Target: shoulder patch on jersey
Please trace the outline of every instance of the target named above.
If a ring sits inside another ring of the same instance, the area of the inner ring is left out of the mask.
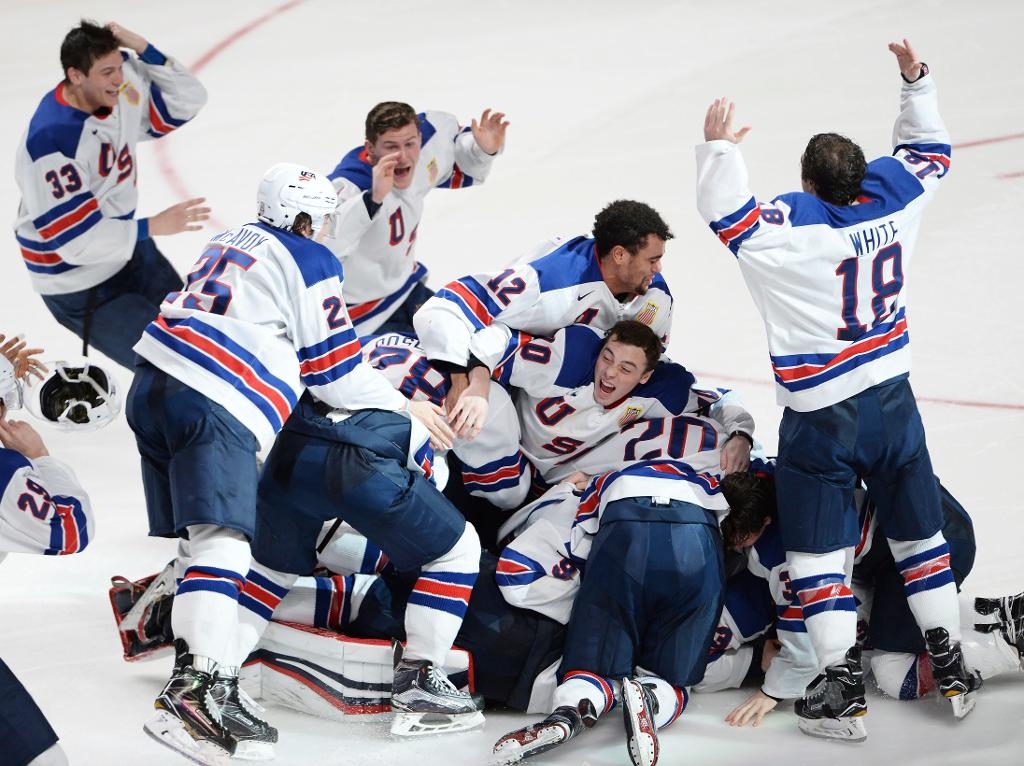
[[[16,472],[22,468],[31,467],[31,462],[23,455],[17,451],[5,448],[0,448],[0,496],[5,491],[13,476]]]
[[[602,282],[603,278],[595,251],[593,239],[581,236],[569,240],[553,251],[529,263],[537,273],[541,293],[591,282]]]
[[[274,236],[291,254],[303,278],[304,283],[307,288],[333,277],[344,279],[341,264],[326,246],[296,234],[261,223],[250,224]]]
[[[328,176],[329,180],[333,181],[338,178],[344,178],[365,192],[372,187],[372,168],[367,157],[364,147],[360,146],[353,149],[346,154],[335,168]]]

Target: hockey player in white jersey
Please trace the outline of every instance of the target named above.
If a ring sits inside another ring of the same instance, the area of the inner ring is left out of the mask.
[[[903,281],[919,232],[922,213],[949,169],[949,135],[938,113],[935,85],[927,69],[906,41],[889,44],[902,74],[901,110],[893,130],[893,155],[867,163],[859,146],[837,134],[818,134],[810,140],[801,162],[803,189],[762,204],[751,194],[738,144],[749,130],[733,128],[733,104],[719,98],[708,109],[704,124],[705,143],[697,147],[697,197],[700,213],[735,256],[765,325],[780,405],[785,405],[780,431],[777,479],[780,527],[790,572],[825,680],[796,706],[802,731],[821,736],[857,729],[861,735],[866,707],[856,635],[855,603],[845,579],[846,550],[857,543],[852,496],[859,476],[866,480],[905,583],[909,604],[933,652],[940,691],[951,700],[957,718],[971,710],[978,681],[967,672],[960,655],[957,597],[941,527],[941,510],[921,420],[907,377],[911,366]]]
[[[550,569],[555,578],[582,580],[572,608],[551,716],[542,721],[507,734],[493,747],[499,763],[512,763],[544,752],[577,736],[617,704],[622,704],[629,753],[634,766],[652,766],[659,758],[658,730],[677,720],[687,705],[688,687],[701,679],[721,605],[724,574],[718,520],[727,510],[715,477],[694,472],[679,461],[660,460],[635,463],[621,470],[594,477],[580,498],[562,561]],[[517,577],[524,581],[543,575],[525,561],[508,562],[503,552],[496,574],[499,586]]]
[[[127,415],[141,453],[151,535],[187,537],[190,558],[176,593],[173,626],[179,652],[173,675],[156,702],[157,715],[146,723],[146,731],[158,741],[202,763],[223,763],[236,749],[240,727],[258,730],[258,737],[245,737],[243,743],[272,744],[277,735],[273,727],[253,719],[237,700],[237,663],[230,662],[237,637],[239,592],[245,587],[256,511],[257,451],[269,447],[305,390],[334,407],[411,412],[444,445],[450,436],[438,409],[427,403],[410,403],[361,360],[360,345],[344,308],[341,264],[327,248],[312,239],[337,206],[331,183],[302,166],[282,163],[271,168],[260,183],[257,195],[257,222],[231,229],[211,238],[181,291],[168,295],[157,318],[147,328],[135,349],[142,358],[128,398]],[[238,713],[228,731],[226,708]]]
[[[60,52],[65,79],[42,98],[18,147],[15,174],[22,197],[15,226],[16,239],[35,290],[41,294],[48,309],[61,324],[117,362],[130,369],[135,365],[132,347],[157,312],[164,295],[181,287],[181,277],[157,248],[152,237],[197,230],[210,213],[202,198],[189,199],[150,217],[138,217],[137,143],[165,136],[193,118],[206,101],[206,90],[181,64],[163,54],[141,36],[113,22],[103,27],[84,21],[65,36]]]
[[[40,436],[28,423],[8,419],[11,410],[22,408],[23,386],[16,378],[13,364],[4,356],[0,356],[0,476],[0,562],[9,553],[68,555],[83,551],[94,537],[94,517],[88,496],[69,466],[50,455]],[[0,738],[3,762],[31,766],[66,766],[68,761],[51,726],[30,695],[4,662],[0,659]]]
[[[685,412],[708,413],[720,396],[694,388],[694,376],[680,365],[661,359],[661,345],[653,330],[638,320],[621,320],[605,333],[586,325],[571,325],[555,333],[553,338],[534,338],[496,322],[472,336],[471,356],[490,369],[495,379],[516,389],[517,422],[496,425],[505,442],[501,451],[492,454],[485,465],[468,467],[467,489],[489,499],[489,488],[515,469],[522,478],[517,496],[506,488],[500,499],[490,501],[508,509],[521,504],[529,487],[532,470],[543,483],[554,484],[580,469],[577,462],[608,439],[618,440],[618,431],[643,418],[671,417]],[[745,470],[755,424],[743,407],[714,407],[712,417],[722,418],[719,428],[741,437],[727,448],[729,470]],[[620,461],[614,460],[589,473],[605,472]]]
[[[705,678],[695,691],[703,692],[739,686],[743,681],[757,679],[761,688],[725,717],[732,726],[755,725],[783,699],[800,697],[817,672],[817,662],[806,632],[801,607],[792,590],[785,555],[776,526],[775,488],[768,463],[762,471],[728,477],[720,484],[731,510],[721,525],[726,546],[745,551],[748,569],[728,579],[724,608]],[[860,540],[854,551],[852,588],[858,603],[858,643],[866,651],[865,673],[872,673],[879,690],[896,699],[915,700],[936,689],[928,652],[909,608],[902,584],[869,495],[860,487],[856,493]],[[1022,670],[1021,611],[1020,596],[976,599],[974,613],[968,618],[981,621],[962,627],[962,647],[966,665],[985,679]],[[942,485],[943,532],[950,545],[950,565],[958,588],[970,571],[976,554],[972,523],[965,510]],[[780,640],[766,642],[761,660],[758,637],[774,626]],[[769,647],[774,643],[781,649],[775,655]]]
[[[329,175],[339,197],[335,237],[326,243],[345,265],[347,309],[359,336],[393,331],[412,332],[412,314],[433,294],[425,285],[429,270],[415,258],[415,246],[427,193],[436,188],[461,189],[483,182],[489,173],[495,156],[503,149],[508,124],[503,113],[487,109],[467,127],[462,127],[455,115],[433,110],[417,114],[410,105],[398,102],[384,102],[376,105],[366,117],[364,145],[349,152]]]
[[[635,319],[651,327],[666,346],[671,324],[672,298],[661,272],[666,241],[674,237],[668,226],[654,209],[643,203],[620,199],[607,205],[595,218],[592,236],[560,238],[545,242],[505,269],[467,275],[445,286],[419,310],[414,318],[416,333],[431,360],[452,372],[453,387],[447,406],[453,411],[468,384],[467,373],[470,363],[470,340],[474,333],[498,320],[509,328],[545,337],[570,324],[587,324],[605,332],[621,319]]]

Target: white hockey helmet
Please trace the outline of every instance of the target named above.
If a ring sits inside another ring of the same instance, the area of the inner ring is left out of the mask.
[[[97,365],[85,358],[47,362],[50,371],[43,380],[28,381],[26,403],[30,412],[39,419],[49,422],[64,430],[92,430],[105,426],[115,419],[121,409],[121,401],[114,378]]]
[[[0,354],[0,399],[8,410],[20,409],[23,405],[23,396],[21,383],[17,380],[12,363],[4,356]]]
[[[303,166],[292,163],[278,163],[268,170],[261,181],[257,193],[258,219],[276,228],[291,229],[297,216],[301,211],[311,216],[313,233],[319,231],[326,217],[334,213],[337,203],[337,196],[332,185],[326,178]]]

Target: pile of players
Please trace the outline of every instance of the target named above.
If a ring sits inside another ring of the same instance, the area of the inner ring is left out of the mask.
[[[869,540],[878,573],[900,587],[875,586],[868,633],[892,674],[924,666],[958,716],[968,713],[982,679],[965,657],[956,598],[958,571],[907,374],[909,364],[902,286],[923,208],[949,167],[948,137],[938,116],[932,79],[907,42],[892,45],[904,82],[893,156],[866,163],[858,146],[833,133],[813,137],[802,160],[804,190],[763,203],[749,192],[729,102],[710,106],[698,155],[698,206],[714,232],[734,252],[764,321],[784,415],[777,461],[752,458],[754,421],[731,392],[704,388],[666,353],[673,298],[660,272],[671,229],[644,203],[619,199],[598,212],[590,234],[552,240],[505,268],[467,275],[432,293],[413,251],[425,196],[432,188],[464,188],[485,179],[506,138],[504,114],[487,110],[464,129],[452,115],[381,102],[367,116],[364,144],[348,153],[329,175],[290,162],[274,165],[258,185],[256,220],[212,236],[183,285],[151,238],[199,228],[210,214],[201,197],[137,219],[135,145],[183,126],[205,103],[204,87],[184,68],[134,32],[84,22],[66,36],[61,55],[66,79],[43,98],[18,152],[17,178],[23,194],[16,235],[34,285],[57,320],[135,374],[124,408],[140,452],[151,535],[180,538],[178,558],[132,616],[145,626],[160,593],[173,591],[174,668],[144,729],[155,740],[202,764],[271,757],[278,734],[240,690],[238,672],[275,614],[306,612],[309,624],[395,638],[392,732],[407,735],[469,729],[482,723],[481,701],[451,682],[441,666],[454,643],[472,652],[483,696],[548,717],[498,740],[494,758],[508,764],[565,743],[620,704],[632,762],[649,766],[659,758],[657,731],[679,717],[712,656],[722,687],[766,667],[762,690],[729,717],[735,724],[758,719],[782,697],[796,698],[797,721],[809,735],[863,740],[866,704],[850,548],[866,581]],[[1023,598],[983,603],[991,651],[1019,663]],[[312,598],[292,589],[332,553],[356,564],[314,584]],[[742,573],[726,582],[726,547],[740,552]],[[900,646],[889,645],[880,625],[901,620]],[[775,630],[755,655],[751,640]],[[892,599],[903,611],[875,616]]]

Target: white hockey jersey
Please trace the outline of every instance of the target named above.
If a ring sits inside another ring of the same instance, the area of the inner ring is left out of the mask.
[[[517,390],[516,409],[519,421],[518,444],[514,440],[518,431],[511,423],[499,430],[506,436],[502,454],[511,455],[520,450],[546,482],[554,484],[577,470],[575,462],[579,455],[600,443],[626,425],[642,418],[670,416],[682,413],[694,397],[692,392],[693,376],[680,365],[664,361],[659,363],[646,383],[640,384],[626,397],[605,407],[594,399],[594,378],[595,364],[604,341],[604,333],[593,326],[572,324],[559,330],[550,338],[533,337],[496,323],[473,337],[470,351],[490,368],[494,379]]]
[[[118,105],[109,113],[88,114],[70,106],[64,98],[63,83],[45,95],[36,110],[17,150],[15,175],[22,197],[15,226],[16,238],[35,291],[45,295],[81,291],[101,283],[119,271],[131,257],[137,242],[149,238],[148,218],[135,218],[138,197],[136,145],[139,141],[160,138],[189,121],[206,102],[206,92],[201,83],[180,64],[149,46],[139,58],[124,51],[123,80]]]
[[[551,488],[544,496],[515,514],[499,531],[499,537],[516,536],[502,551],[496,569],[496,581],[506,601],[514,606],[531,609],[566,624],[571,614],[572,604],[580,583],[580,572],[585,566],[605,508],[614,501],[634,497],[655,497],[686,502],[705,508],[720,518],[729,510],[714,475],[697,473],[681,461],[657,460],[639,462],[594,478],[582,494],[574,492],[571,485],[564,483]]]
[[[695,471],[719,475],[721,471],[721,448],[732,433],[739,431],[752,436],[755,422],[736,394],[725,389],[699,389],[695,387],[690,389],[690,397],[683,414],[672,417],[652,417],[630,423],[592,449],[579,455],[573,462],[574,469],[592,475],[622,468],[634,461],[664,459],[682,460]]]
[[[438,111],[419,113],[422,147],[410,188],[391,190],[371,219],[362,194],[372,188],[372,169],[363,146],[349,152],[329,175],[337,191],[339,200],[334,237],[325,242],[344,263],[346,275],[346,297],[350,316],[360,336],[372,333],[398,308],[416,284],[427,279],[427,268],[415,260],[415,243],[427,193],[436,188],[461,189],[482,182],[489,173],[494,158],[480,149],[470,129],[461,127],[454,115]]]
[[[347,315],[342,297],[343,269],[327,247],[295,234],[257,222],[220,233],[208,243],[181,291],[167,296],[156,319],[149,325],[134,350],[157,367],[220,404],[255,434],[263,450],[268,448],[305,389],[332,407],[350,410],[369,408],[402,410],[406,400],[375,370],[363,362],[360,343]]]
[[[471,337],[477,331],[498,321],[509,327],[545,337],[571,324],[589,325],[603,333],[621,319],[635,319],[651,327],[666,346],[671,325],[672,297],[662,276],[657,274],[646,293],[621,303],[611,292],[603,279],[593,239],[580,237],[553,240],[536,256],[502,270],[466,276],[448,284],[424,304],[414,317],[415,330],[429,357],[462,365],[467,364]]]
[[[94,533],[94,518],[89,498],[69,466],[56,458],[45,456],[31,461],[15,450],[0,448],[0,551],[0,561],[10,552],[50,555],[74,554],[84,550],[91,541]]]
[[[776,382],[778,403],[801,412],[827,407],[911,369],[904,286],[924,210],[950,165],[949,136],[937,110],[936,87],[930,75],[902,87],[900,113],[894,126],[894,155],[869,162],[857,205],[834,206],[804,192],[785,194],[767,203],[756,200],[749,191],[747,172],[738,145],[720,139],[697,146],[697,197],[700,214],[736,256],[746,284],[763,319]]]
[[[520,454],[511,466],[489,465],[493,455],[505,453],[508,436],[505,430],[509,423],[515,425],[516,433],[512,438],[518,446],[518,425],[513,402],[501,385],[492,381],[489,393],[488,412],[479,434],[472,441],[455,437],[452,449],[463,465],[463,481],[467,491],[486,498],[499,507],[516,507],[521,504],[532,477],[525,459]],[[364,361],[382,373],[389,383],[409,399],[415,401],[426,400],[443,407],[450,381],[447,375],[433,366],[416,338],[402,333],[389,333],[366,340],[363,350]],[[442,474],[448,467],[442,458],[433,462],[437,485],[443,488]]]

